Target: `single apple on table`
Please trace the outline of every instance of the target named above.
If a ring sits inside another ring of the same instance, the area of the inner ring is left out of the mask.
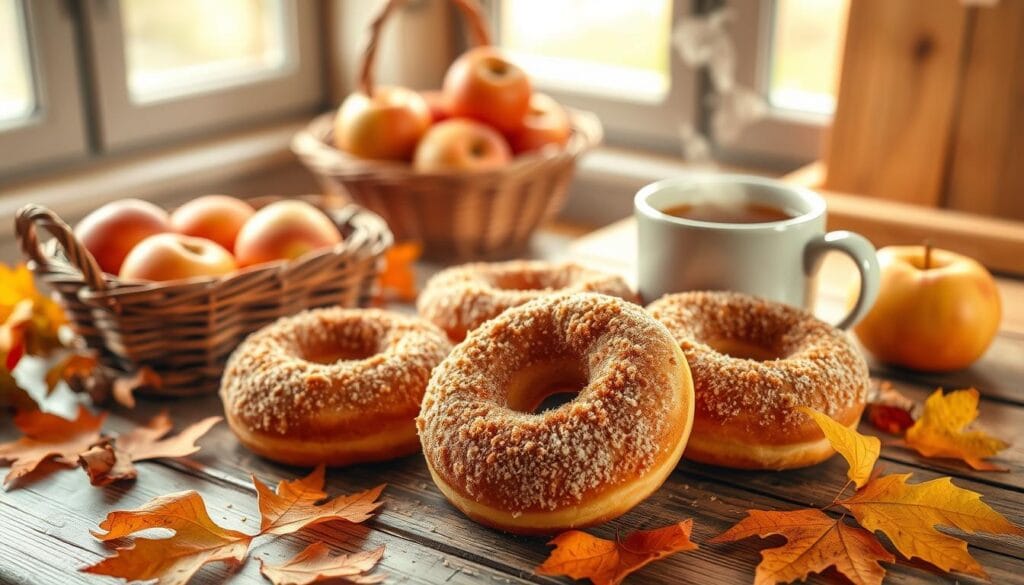
[[[480,171],[491,170],[507,165],[511,158],[511,152],[503,137],[494,129],[472,120],[457,118],[453,118],[432,126],[418,146],[414,158],[414,169],[423,172],[463,171]]]
[[[334,129],[334,140],[337,147],[360,158],[390,160],[409,160],[417,143],[430,125],[432,120],[429,105],[419,93],[402,87],[379,86],[373,90],[372,97],[360,91],[350,94],[343,102],[335,118]]]
[[[211,240],[174,233],[164,233],[148,237],[133,248],[126,258],[121,268],[119,276],[122,280],[134,280],[167,281],[205,276],[218,276],[230,273],[236,270],[236,264],[231,254],[224,248]]]
[[[342,234],[330,218],[314,206],[301,200],[284,200],[275,202],[260,209],[242,226],[235,243],[235,258],[240,268],[277,260],[291,260],[317,249],[334,246],[342,241]]]
[[[509,134],[509,142],[513,150],[517,154],[530,151],[538,150],[548,145],[564,146],[569,139],[571,128],[568,115],[564,108],[548,95],[540,93],[536,93],[531,97],[529,109],[524,118],[521,126]]]
[[[187,202],[172,212],[170,218],[171,227],[175,232],[191,236],[205,238],[213,241],[229,251],[233,250],[236,237],[241,228],[255,212],[254,208],[243,200],[225,195],[205,195]]]
[[[456,59],[446,73],[443,84],[443,91],[447,99],[452,117],[467,117],[481,121],[505,133],[510,133],[520,126],[529,109],[532,90],[529,78],[521,68],[512,63],[495,47],[485,46],[469,50]]]
[[[149,202],[137,199],[122,199],[105,204],[89,214],[76,225],[74,233],[79,242],[90,252],[104,272],[117,275],[120,271],[122,264],[129,253],[138,243],[150,236],[171,230],[169,216],[165,210]]]
[[[981,264],[963,255],[926,246],[889,246],[878,251],[881,279],[878,298],[870,311],[854,329],[863,346],[881,361],[917,370],[940,372],[965,368],[982,356],[997,333],[1001,317],[1001,302],[998,289],[992,276]]]

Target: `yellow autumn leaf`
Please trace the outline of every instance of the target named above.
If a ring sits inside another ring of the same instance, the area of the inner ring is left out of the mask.
[[[870,479],[875,464],[880,454],[881,444],[880,440],[876,437],[862,435],[858,432],[839,423],[827,415],[807,407],[798,407],[799,411],[811,417],[820,428],[831,445],[849,464],[848,477],[859,489]]]
[[[968,534],[981,532],[1024,536],[1024,530],[1009,521],[982,501],[981,494],[955,486],[948,476],[917,484],[906,484],[912,474],[894,474],[874,479],[850,498],[837,502],[850,511],[861,525],[868,530],[884,532],[903,556],[920,558],[946,571],[954,570],[982,577],[988,576],[982,568],[968,552],[966,541],[934,529],[938,525],[956,528]]]
[[[5,322],[18,305],[24,301],[31,301],[31,317],[27,319],[24,335],[27,353],[34,355],[47,355],[54,349],[61,346],[58,335],[60,327],[67,322],[65,315],[59,304],[37,290],[31,273],[23,263],[12,268],[0,263],[0,323]]]
[[[1006,442],[977,430],[965,430],[978,416],[979,393],[975,388],[957,390],[944,395],[941,389],[936,390],[925,402],[921,416],[906,432],[905,443],[925,457],[943,457],[961,459],[976,470],[1006,470],[983,460],[1010,446]]]

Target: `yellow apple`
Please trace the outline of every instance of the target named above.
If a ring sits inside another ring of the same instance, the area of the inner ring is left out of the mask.
[[[236,265],[233,257],[226,249],[211,240],[174,233],[163,233],[148,237],[133,248],[122,264],[119,277],[124,280],[137,280],[166,281],[206,276],[219,276],[235,271]]]
[[[342,236],[337,226],[326,214],[314,206],[301,200],[282,200],[270,204],[257,211],[242,227],[235,242],[235,257],[240,268],[278,260],[292,260],[312,251],[336,245],[342,241]]]
[[[889,246],[878,251],[881,279],[878,298],[869,313],[854,329],[863,346],[880,361],[923,371],[949,371],[967,367],[983,354],[995,336],[1001,319],[1001,300],[993,277],[982,265],[970,258],[950,251],[919,246]]]
[[[402,87],[381,86],[376,88],[371,97],[360,91],[350,94],[342,104],[335,119],[334,138],[337,147],[360,158],[373,159],[409,160],[418,142],[432,122],[430,107],[419,93]]]

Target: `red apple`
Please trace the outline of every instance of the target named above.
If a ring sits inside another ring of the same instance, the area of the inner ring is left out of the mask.
[[[511,158],[511,152],[503,137],[492,128],[471,120],[454,118],[432,126],[420,143],[416,151],[413,164],[415,169],[422,172],[457,171],[483,171],[498,168],[507,164]]]
[[[428,106],[431,115],[432,123],[437,123],[451,117],[450,106],[444,93],[439,90],[426,90],[419,93],[424,99]]]
[[[192,200],[173,211],[170,217],[171,228],[178,233],[211,240],[228,250],[233,250],[236,237],[242,226],[255,212],[254,208],[243,200],[225,195],[205,195]]]
[[[484,122],[505,133],[509,133],[520,126],[529,108],[532,91],[530,80],[522,69],[507,60],[497,48],[486,46],[469,50],[456,59],[447,71],[443,85],[444,94],[448,100],[453,117],[468,117]]]
[[[121,268],[119,277],[124,280],[137,280],[166,281],[208,276],[218,276],[233,272],[237,268],[234,259],[226,249],[211,240],[174,233],[164,233],[148,237],[133,248],[126,258]]]
[[[75,236],[93,256],[103,271],[112,274],[118,274],[127,255],[140,242],[151,235],[171,231],[168,213],[152,203],[137,199],[122,199],[104,205],[95,210],[78,223],[74,230]]]
[[[431,123],[430,107],[420,94],[407,88],[382,86],[375,89],[372,98],[361,92],[354,92],[344,100],[335,119],[334,138],[337,147],[358,157],[372,159],[409,160],[418,142]]]
[[[571,127],[568,115],[562,106],[549,96],[540,93],[536,93],[531,97],[530,106],[521,126],[509,134],[509,142],[516,154],[540,149],[548,145],[564,146],[569,139]]]
[[[289,260],[297,258],[311,251],[335,245],[342,241],[342,237],[336,225],[321,211],[312,205],[301,200],[286,200],[273,203],[257,211],[241,229],[235,243],[235,256],[239,266],[244,267],[277,260]]]
[[[991,275],[981,264],[965,256],[941,249],[928,249],[924,246],[889,246],[878,251],[881,279],[878,298],[868,314],[854,329],[865,348],[882,361],[922,371],[948,371],[967,367],[985,352],[997,332],[1001,316],[1001,302],[998,290]]]

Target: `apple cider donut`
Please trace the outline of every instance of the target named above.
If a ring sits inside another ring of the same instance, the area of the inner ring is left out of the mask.
[[[864,408],[869,382],[868,365],[843,332],[813,317],[808,311],[733,292],[690,292],[667,295],[648,306],[649,313],[666,325],[678,341],[692,371],[696,393],[696,410],[693,433],[684,457],[691,460],[728,467],[754,469],[787,469],[817,464],[835,453],[813,420],[795,409],[803,405],[823,412],[843,424],[855,429]]]
[[[338,307],[312,310],[280,319],[249,336],[229,358],[222,380],[220,392],[228,423],[242,444],[256,453],[279,462],[296,465],[346,465],[359,462],[385,460],[418,451],[419,445],[414,421],[432,369],[446,356],[452,346],[439,329],[421,319],[374,309],[348,309]]]
[[[433,372],[417,422],[427,464],[436,485],[457,508],[480,523],[516,533],[548,533],[599,523],[625,513],[657,489],[676,466],[689,436],[693,414],[693,387],[686,361],[666,328],[645,313],[642,308],[618,298],[592,293],[546,296],[507,311],[471,332]],[[573,400],[551,410],[533,412],[548,396],[581,388]]]
[[[418,300],[417,307],[421,315],[443,329],[454,342],[462,341],[468,332],[507,309],[553,293],[596,292],[622,298],[631,302],[639,302],[639,298],[619,276],[587,268],[572,262],[554,263],[543,261],[517,260],[497,263],[471,263],[443,270],[430,279]]]

